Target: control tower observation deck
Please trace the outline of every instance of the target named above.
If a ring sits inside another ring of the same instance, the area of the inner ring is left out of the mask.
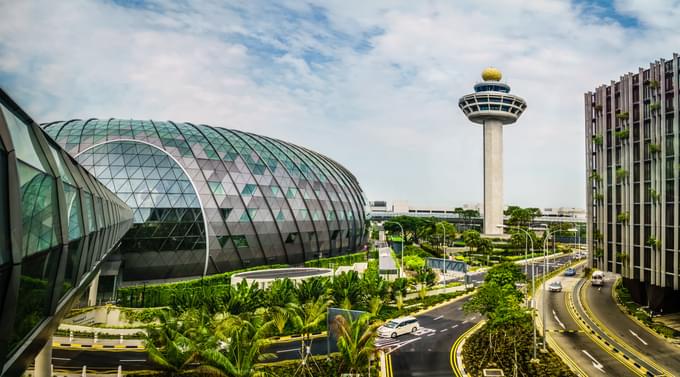
[[[503,125],[515,123],[526,108],[526,101],[520,97],[510,94],[510,86],[501,82],[502,74],[497,68],[486,68],[482,73],[483,81],[474,85],[474,93],[463,96],[459,101],[459,106],[469,120],[483,126],[484,146],[484,216],[483,234],[488,235],[498,235],[503,234],[503,229],[498,226],[503,224]]]

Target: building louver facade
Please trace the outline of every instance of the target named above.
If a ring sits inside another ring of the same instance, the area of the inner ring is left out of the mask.
[[[50,339],[60,320],[96,275],[100,266],[132,224],[132,212],[126,204],[84,169],[55,142],[0,89],[0,375],[16,376],[21,374],[37,353]]]
[[[306,260],[343,254],[361,249],[365,241],[364,198],[356,178],[343,166],[323,155],[284,141],[240,131],[191,123],[106,119],[89,119],[44,124],[44,129],[80,163],[131,207],[134,212],[134,225],[121,243],[120,249],[123,260],[123,280],[130,281],[198,276],[266,264],[300,264]]]
[[[680,239],[680,143],[678,139],[680,132],[680,56],[675,53],[671,59],[655,61],[646,68],[622,75],[619,79],[585,94],[585,118],[588,218],[588,244],[592,252],[591,265],[597,268],[621,274],[625,285],[635,300],[656,310],[680,311],[680,256],[678,252]]]

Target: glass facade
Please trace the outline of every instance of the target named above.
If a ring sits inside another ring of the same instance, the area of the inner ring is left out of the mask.
[[[129,207],[113,193],[95,179],[39,128],[5,93],[0,90],[0,302],[3,309],[0,313],[0,375],[20,375],[33,355],[28,355],[37,347],[22,347],[28,343],[41,347],[51,336],[51,332],[61,317],[89,283],[100,264],[131,226],[133,214]]]
[[[134,210],[134,227],[121,243],[124,280],[147,280],[211,274],[250,266],[279,263],[298,264],[310,259],[352,252],[362,247],[365,239],[364,198],[356,178],[337,162],[310,150],[279,140],[235,130],[187,123],[109,119],[103,120],[91,119],[52,123],[43,126],[48,133],[96,177],[125,201]]]

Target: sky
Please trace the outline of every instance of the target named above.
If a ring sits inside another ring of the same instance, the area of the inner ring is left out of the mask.
[[[514,93],[526,99],[528,108],[516,124],[504,127],[504,195],[506,204],[539,207],[585,207],[584,93],[661,58],[668,59],[680,49],[680,1],[586,0],[411,1],[351,0],[315,2],[293,1],[196,1],[117,0],[81,1],[0,0],[0,84],[38,123],[77,118],[118,118],[187,121],[263,134],[299,144],[327,155],[353,171],[369,200],[401,200],[428,205],[457,205],[483,202],[482,128],[469,122],[457,106],[458,98],[470,92],[486,66],[498,67]]]

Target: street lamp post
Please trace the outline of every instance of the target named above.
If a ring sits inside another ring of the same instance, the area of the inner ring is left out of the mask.
[[[542,348],[544,352],[547,352],[546,343],[546,306],[547,298],[546,300],[547,292],[547,281],[543,281],[542,316],[543,342]],[[563,231],[575,232],[577,229],[573,228],[567,230],[557,229],[551,232],[546,228],[546,236],[544,240],[544,263],[543,276],[547,275],[548,268],[547,259],[547,243],[550,236]]]
[[[532,238],[527,230],[521,229],[518,225],[517,229],[525,233],[525,246],[528,239],[531,244],[531,251],[532,259],[531,263],[532,267],[532,294],[535,298],[535,275],[536,277],[535,268],[535,260],[533,259],[534,249],[533,236]],[[533,359],[536,360],[537,358],[537,331],[536,324],[534,318],[535,309],[535,305],[530,305],[532,308],[533,338]],[[525,274],[528,274],[528,256],[525,247]],[[527,305],[536,301],[533,299],[527,302]],[[498,227],[507,228],[507,226],[503,225],[498,225]]]
[[[443,223],[439,223],[437,224],[442,225],[444,231],[443,233],[443,237],[444,257],[443,268],[444,274],[443,281],[443,285],[446,285],[446,266],[447,262],[446,241],[446,228],[444,224]]]
[[[402,225],[398,222],[390,220],[389,220],[382,223],[392,223],[396,224],[400,227],[401,231],[401,265],[399,273],[399,277],[402,277],[403,271],[403,260],[404,254],[403,256],[404,250],[404,231]]]

